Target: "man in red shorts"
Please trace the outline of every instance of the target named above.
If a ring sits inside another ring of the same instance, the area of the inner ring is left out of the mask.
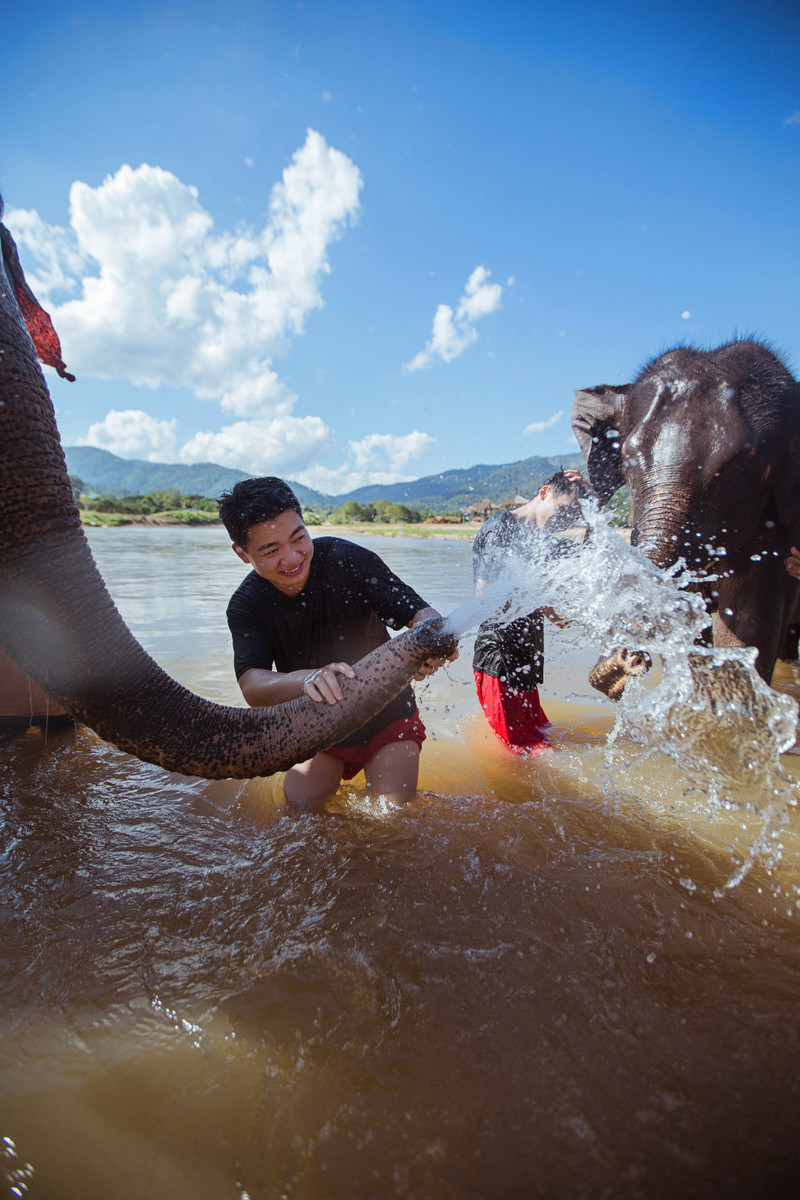
[[[320,703],[336,704],[343,697],[338,677],[356,677],[352,664],[389,639],[387,625],[397,629],[440,615],[369,550],[340,538],[324,537],[312,541],[304,524],[300,502],[284,480],[270,477],[240,481],[219,499],[220,515],[239,558],[254,567],[229,601],[227,616],[233,640],[235,673],[245,699],[251,707],[269,706],[304,695]],[[302,810],[318,808],[340,785],[363,769],[370,791],[400,800],[410,799],[416,791],[420,748],[426,735],[410,685],[349,738],[273,778],[272,796]],[[414,678],[420,680],[433,673],[446,660],[429,658]]]
[[[545,730],[549,723],[539,700],[538,686],[543,680],[544,654],[543,616],[559,624],[561,618],[551,609],[540,609],[506,624],[494,619],[481,625],[474,647],[473,667],[478,697],[492,730],[514,754],[526,754],[549,744]],[[558,528],[564,528],[581,518],[579,500],[591,494],[587,483],[576,470],[558,471],[543,483],[532,500],[485,522],[473,543],[473,567],[476,591],[479,596],[491,582],[498,578],[509,555],[529,559],[537,553],[553,554],[571,549],[573,544],[550,535]]]

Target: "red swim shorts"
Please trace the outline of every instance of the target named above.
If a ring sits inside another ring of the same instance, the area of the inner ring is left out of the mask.
[[[388,725],[365,744],[343,747],[333,747],[323,752],[344,762],[343,780],[350,780],[361,771],[377,750],[386,745],[408,740],[416,742],[420,749],[426,737],[425,728],[417,711],[413,717],[396,720]]]
[[[537,688],[529,691],[514,688],[494,677],[474,670],[478,698],[493,731],[514,754],[523,754],[533,749],[550,745],[549,741],[544,731],[550,723],[540,703]]]

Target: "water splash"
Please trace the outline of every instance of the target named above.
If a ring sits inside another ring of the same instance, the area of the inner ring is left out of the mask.
[[[552,537],[533,537],[524,554],[506,552],[497,580],[480,596],[461,605],[447,618],[450,630],[460,637],[486,619],[505,623],[536,608],[551,607],[569,621],[574,631],[599,644],[604,654],[622,645],[647,652],[661,667],[660,680],[629,681],[609,741],[610,748],[624,739],[669,756],[691,781],[707,812],[735,809],[757,813],[764,826],[744,862],[725,886],[735,886],[758,857],[773,865],[780,853],[778,835],[798,801],[794,783],[781,766],[780,756],[796,742],[798,707],[792,697],[772,691],[755,671],[755,649],[720,650],[696,644],[711,626],[701,595],[686,589],[697,579],[680,563],[668,570],[658,569],[639,549],[630,547],[593,504],[582,504],[590,532],[583,546],[562,543],[554,554]]]

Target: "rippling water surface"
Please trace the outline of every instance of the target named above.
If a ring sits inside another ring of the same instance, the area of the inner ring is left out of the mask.
[[[758,759],[748,801],[708,782],[742,737],[721,724],[681,763],[686,710],[662,719],[654,741],[635,707],[608,741],[617,711],[585,683],[602,643],[574,627],[549,631],[543,702],[553,722],[554,752],[526,762],[509,759],[482,725],[471,688],[469,639],[459,662],[417,690],[428,732],[417,801],[394,809],[350,784],[321,815],[265,814],[261,781],[210,783],[170,774],[118,752],[84,729],[43,739],[34,733],[0,747],[3,952],[0,1068],[0,1172],[7,1194],[66,1200],[124,1198],[346,1200],[350,1198],[795,1197],[800,1163],[800,848],[793,805],[797,758],[784,754],[779,763],[782,815],[764,838],[763,791],[774,792],[775,779]],[[244,572],[220,530],[125,529],[90,531],[92,547],[112,594],[137,636],[172,674],[211,699],[239,704],[224,619],[225,603]],[[366,541],[442,612],[451,612],[471,594],[469,545],[376,538]],[[781,688],[797,693],[792,669],[783,667]]]

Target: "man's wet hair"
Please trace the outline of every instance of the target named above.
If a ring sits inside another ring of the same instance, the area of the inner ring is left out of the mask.
[[[589,490],[584,480],[576,480],[569,478],[562,468],[544,481],[541,486],[550,486],[557,496],[569,495],[575,501],[589,497]]]
[[[238,481],[231,489],[221,493],[218,502],[220,518],[233,542],[242,547],[246,546],[250,527],[274,519],[284,512],[293,511],[302,517],[302,508],[298,498],[286,482],[277,477],[262,477]]]

